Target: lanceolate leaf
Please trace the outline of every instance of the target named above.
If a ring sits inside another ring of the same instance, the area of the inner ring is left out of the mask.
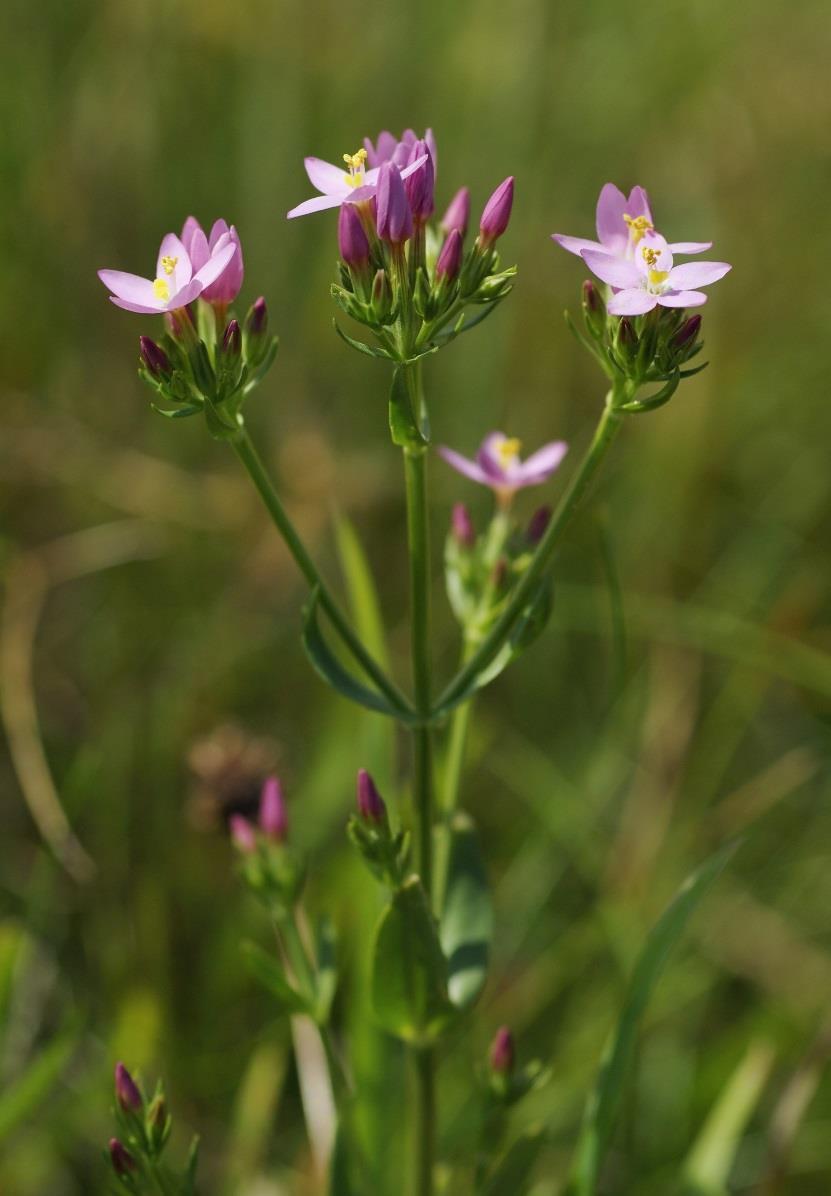
[[[243,956],[250,971],[276,999],[283,1012],[290,1014],[308,1012],[306,1002],[287,980],[283,969],[279,962],[256,944],[252,942],[242,943]]]
[[[664,968],[670,950],[682,933],[689,918],[725,865],[737,846],[734,842],[721,849],[688,878],[651,931],[632,975],[624,1005],[616,1030],[604,1057],[593,1091],[589,1099],[579,1140],[570,1193],[576,1196],[594,1196],[600,1166],[611,1136],[621,1093],[643,1014],[652,992]]]
[[[443,910],[440,923],[440,944],[447,960],[449,997],[455,1006],[464,1007],[472,1003],[483,989],[487,975],[489,950],[493,932],[493,914],[490,893],[473,822],[466,814],[458,814],[450,827],[448,876]]]

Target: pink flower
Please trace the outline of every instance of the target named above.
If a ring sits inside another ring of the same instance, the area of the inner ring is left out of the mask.
[[[593,250],[628,260],[633,260],[635,248],[645,234],[655,229],[649,199],[645,189],[639,186],[632,188],[628,198],[613,183],[607,183],[602,188],[597,201],[596,216],[597,241],[555,233],[552,238],[569,252],[581,257],[584,250]],[[674,253],[692,254],[702,252],[711,247],[712,242],[678,242],[670,245],[670,250]]]
[[[567,444],[562,441],[549,442],[523,462],[519,457],[520,442],[500,432],[491,432],[483,442],[474,461],[466,458],[446,447],[440,447],[439,452],[445,461],[463,475],[492,489],[502,501],[508,501],[519,488],[543,483],[556,471],[567,451]]]
[[[634,252],[634,260],[625,260],[601,250],[583,249],[581,257],[596,275],[617,291],[608,300],[607,309],[611,315],[630,316],[644,314],[658,305],[674,308],[694,307],[706,303],[707,295],[695,288],[708,285],[722,278],[732,267],[724,262],[697,262],[674,266],[671,248],[659,233],[644,232]]]
[[[151,280],[133,274],[107,269],[98,271],[98,276],[111,292],[110,298],[115,305],[136,313],[159,314],[182,308],[192,302],[221,277],[238,250],[238,244],[233,241],[229,233],[222,234],[208,251],[208,255],[196,269],[182,240],[172,232],[164,237],[159,250],[155,279]]]
[[[224,236],[228,236],[235,246],[236,250],[221,275],[213,282],[204,288],[201,298],[211,303],[228,304],[235,300],[242,286],[244,271],[241,243],[235,227],[221,218],[215,221],[207,238],[199,222],[192,216],[188,216],[182,230],[181,239],[190,258],[193,269],[196,273],[210,258],[216,246]]]
[[[368,138],[364,138],[364,146],[370,168],[377,168],[386,161],[392,161],[401,168],[407,164],[414,144],[420,139],[414,130],[407,128],[399,140],[390,132],[385,130],[380,133],[375,144]],[[435,138],[432,129],[428,128],[425,132],[423,140],[427,145],[435,169],[437,159]]]
[[[371,198],[375,192],[379,171],[378,166],[366,170],[367,150],[362,148],[352,155],[346,153],[343,157],[347,170],[314,157],[307,157],[304,161],[306,172],[312,184],[321,194],[299,204],[287,213],[287,218],[291,219],[317,211],[340,206],[345,202],[358,202]],[[401,168],[401,177],[405,179],[419,169],[427,160],[427,155],[423,155],[413,162]]]

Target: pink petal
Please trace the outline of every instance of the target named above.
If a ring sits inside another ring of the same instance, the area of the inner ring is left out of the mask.
[[[703,292],[692,290],[683,291],[669,291],[657,297],[657,302],[664,307],[682,308],[700,306],[707,302],[708,296]]]
[[[487,485],[491,485],[491,480],[476,462],[471,461],[452,450],[441,445],[438,450],[440,456],[453,468],[465,476],[477,482]]]
[[[526,484],[533,480],[544,481],[557,469],[567,452],[569,446],[563,441],[555,441],[545,445],[534,453],[522,463],[520,472]]]
[[[210,251],[207,237],[201,227],[197,227],[193,232],[189,245],[189,255],[192,267],[196,273],[206,263],[210,256]]]
[[[110,295],[110,301],[116,306],[129,311],[140,314],[147,314],[160,315],[166,308],[158,305],[154,307],[144,305],[130,301],[121,299],[113,295]]]
[[[226,221],[220,218],[215,221],[211,229],[209,237],[209,246],[212,251],[221,237],[229,233],[229,227]]]
[[[305,157],[304,162],[306,171],[310,180],[317,190],[326,195],[336,195],[340,198],[348,191],[349,187],[344,177],[347,172],[344,167],[339,167],[315,157]]]
[[[134,303],[144,306],[147,310],[159,311],[163,310],[163,304],[156,295],[152,281],[133,274],[107,269],[99,270],[97,275],[114,296],[126,303]]]
[[[159,251],[156,268],[156,277],[170,280],[170,289],[178,288],[189,281],[192,275],[192,268],[187,250],[181,239],[173,233],[168,233],[163,239]],[[163,256],[178,259],[172,275],[167,274],[162,263]]]
[[[508,438],[503,432],[497,431],[491,433],[486,437],[477,453],[476,461],[491,483],[504,484],[507,480],[508,472],[504,464],[500,450]]]
[[[229,234],[225,234],[219,241],[210,258],[198,272],[194,280],[200,284],[198,293],[217,279],[225,269],[237,250],[237,246],[231,239]]]
[[[592,271],[603,281],[615,287],[624,288],[639,287],[641,280],[640,273],[634,263],[615,257],[610,254],[594,250],[584,250],[581,255],[583,259]]]
[[[673,268],[669,275],[668,281],[674,289],[695,288],[711,284],[723,277],[731,268],[730,264],[715,262],[692,262],[683,264]]]
[[[551,235],[553,240],[566,250],[580,257],[584,249],[591,249],[604,252],[604,247],[601,243],[587,239],[555,233]]]
[[[428,159],[428,155],[424,154],[417,159],[412,163],[400,170],[401,178],[403,179],[408,177],[421,167]],[[367,182],[371,181],[368,174],[367,176]]]
[[[630,192],[625,212],[632,217],[645,216],[653,224],[653,220],[650,205],[647,193],[643,187],[639,186],[634,186]]]
[[[347,196],[321,195],[305,201],[298,205],[287,213],[287,218],[291,219],[318,211],[340,206]]]
[[[177,292],[172,295],[169,301],[164,304],[164,310],[174,310],[178,308],[186,306],[197,298],[203,289],[203,284],[198,277],[195,277]]]
[[[678,253],[685,254],[694,254],[705,251],[712,247],[713,242],[695,242],[690,241],[686,242],[669,243],[669,250],[674,254]]]
[[[609,299],[607,306],[608,312],[613,315],[626,316],[643,314],[653,309],[659,301],[659,297],[642,288],[628,288],[618,292]]]
[[[622,216],[628,211],[626,198],[617,186],[608,182],[602,188],[597,202],[596,215],[596,227],[599,240],[608,251],[623,254],[628,243],[628,231]]]
[[[192,246],[192,241],[195,234],[202,231],[199,221],[191,215],[187,217],[184,223],[181,235],[181,239],[192,262],[193,261]]]

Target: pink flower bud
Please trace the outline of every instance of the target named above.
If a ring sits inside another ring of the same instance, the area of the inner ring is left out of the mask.
[[[670,340],[670,348],[678,353],[690,348],[698,336],[701,329],[702,317],[697,314],[688,318],[675,333]]]
[[[223,357],[235,360],[241,356],[242,348],[242,335],[240,327],[236,319],[232,319],[228,324],[225,330],[223,337],[221,351]]]
[[[449,234],[454,230],[458,230],[463,238],[467,230],[470,213],[470,193],[468,187],[461,187],[452,199],[441,221],[441,227],[445,234]]]
[[[435,177],[434,165],[430,149],[425,140],[416,140],[412,145],[408,158],[407,166],[426,155],[426,161],[413,173],[403,180],[413,218],[416,223],[423,223],[433,214]]]
[[[116,1174],[121,1177],[136,1171],[138,1166],[134,1157],[117,1138],[111,1138],[109,1144],[109,1150],[111,1162]]]
[[[245,854],[253,854],[256,850],[256,836],[254,827],[248,819],[241,815],[235,814],[229,818],[229,828],[232,840],[239,851]]]
[[[266,779],[262,787],[259,810],[259,827],[266,836],[281,843],[288,837],[288,821],[287,810],[280,783],[276,776],[271,776]]]
[[[448,235],[439,254],[435,269],[436,280],[440,281],[445,278],[452,282],[458,276],[461,265],[463,249],[462,233],[457,229],[453,229]]]
[[[470,512],[464,503],[458,503],[453,506],[452,517],[452,532],[458,544],[465,548],[471,548],[475,543],[476,535]]]
[[[551,508],[544,504],[535,511],[530,520],[526,530],[526,540],[531,545],[535,545],[539,543],[542,538],[549,524],[552,512]]]
[[[380,167],[377,183],[376,196],[377,207],[376,220],[378,234],[381,239],[395,245],[404,243],[412,236],[413,230],[412,215],[400,171],[394,163],[386,162]]]
[[[382,823],[386,816],[386,806],[370,774],[364,769],[360,769],[357,775],[357,804],[359,815],[364,821],[374,823]]]
[[[511,214],[514,192],[514,177],[509,175],[492,194],[485,207],[480,220],[480,232],[482,240],[487,246],[493,244],[507,229]]]
[[[338,223],[338,237],[340,257],[347,266],[358,271],[366,269],[370,260],[370,246],[355,204],[346,202],[340,205]]]
[[[169,358],[162,348],[147,336],[140,336],[140,351],[142,362],[147,371],[152,377],[160,380],[169,378],[172,373],[172,367]]]
[[[515,1047],[512,1032],[507,1026],[503,1026],[498,1029],[491,1045],[489,1057],[490,1067],[493,1072],[502,1075],[508,1075],[513,1071],[515,1063]]]
[[[142,1108],[143,1102],[139,1089],[123,1062],[117,1062],[115,1069],[115,1092],[117,1101],[123,1111],[127,1112],[131,1111],[136,1112]]]

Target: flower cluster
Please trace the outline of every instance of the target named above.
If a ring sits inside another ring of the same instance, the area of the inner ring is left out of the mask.
[[[294,901],[302,886],[304,869],[289,844],[289,824],[287,807],[280,781],[276,776],[268,776],[262,784],[256,824],[240,814],[233,814],[229,820],[229,828],[232,840],[240,856],[242,874],[249,887],[269,908],[273,905],[288,906]]]

